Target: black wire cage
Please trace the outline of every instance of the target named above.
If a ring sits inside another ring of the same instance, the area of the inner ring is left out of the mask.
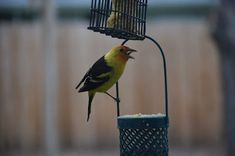
[[[92,0],[91,5],[90,23],[88,28],[97,32],[103,33],[107,35],[121,39],[142,40],[143,40],[145,35],[146,29],[146,20],[147,4],[147,0]]]
[[[166,65],[166,61],[164,53],[159,43],[149,36],[146,35],[146,26],[147,0],[92,0],[91,4],[90,15],[90,23],[88,29],[105,34],[114,38],[124,39],[122,45],[126,44],[129,40],[142,40],[147,39],[151,41],[156,45],[159,50],[162,57],[163,63],[164,78],[165,92],[165,113],[161,115],[149,116],[142,116],[134,117],[120,116],[119,100],[117,100],[117,106],[118,126],[120,133],[120,156],[168,156],[168,129],[169,125],[168,108],[167,74]],[[117,99],[119,99],[119,94],[118,81],[116,84],[116,89]]]

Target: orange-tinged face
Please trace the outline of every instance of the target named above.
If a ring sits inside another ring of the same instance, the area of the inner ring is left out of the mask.
[[[117,55],[121,60],[125,62],[129,59],[134,59],[134,57],[130,55],[131,53],[136,52],[138,52],[134,49],[132,49],[126,46],[121,45],[121,46],[116,47],[116,51],[118,54]]]

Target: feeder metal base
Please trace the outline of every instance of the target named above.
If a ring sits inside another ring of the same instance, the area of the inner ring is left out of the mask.
[[[168,156],[168,120],[166,116],[160,116],[158,117],[139,117],[135,118],[125,117],[119,117],[118,120],[118,124],[120,132],[120,155],[123,156]]]

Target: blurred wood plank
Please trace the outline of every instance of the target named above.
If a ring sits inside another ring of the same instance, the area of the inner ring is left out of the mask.
[[[56,4],[55,0],[44,0],[42,3],[42,30],[42,36],[43,56],[44,65],[43,66],[43,86],[44,84],[43,91],[43,112],[42,112],[44,131],[43,139],[44,143],[45,155],[50,156],[57,156],[58,154],[58,116],[58,62],[57,39],[57,33],[55,27],[57,22],[56,17],[57,12],[56,11]]]

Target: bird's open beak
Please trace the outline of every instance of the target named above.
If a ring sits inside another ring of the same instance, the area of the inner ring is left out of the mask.
[[[130,49],[130,47],[127,52],[128,58],[133,59],[135,58],[129,54],[132,54],[130,53],[136,52],[138,51],[134,49]]]

